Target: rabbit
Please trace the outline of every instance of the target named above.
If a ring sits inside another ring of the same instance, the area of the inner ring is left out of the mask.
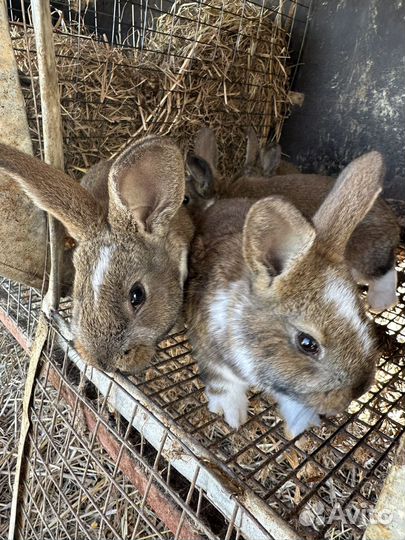
[[[245,161],[243,171],[237,175],[235,179],[228,184],[217,174],[218,151],[215,136],[211,129],[204,127],[197,132],[194,147],[194,152],[189,152],[187,156],[187,165],[190,173],[186,180],[186,191],[185,202],[191,215],[197,220],[202,212],[212,204],[218,196],[227,196],[228,191],[232,188],[232,183],[242,177],[270,176],[276,173],[280,175],[299,173],[299,169],[294,165],[281,159],[281,149],[280,145],[272,143],[266,147],[264,151],[260,151],[258,138],[254,129],[250,127],[247,133],[247,145]]]
[[[12,280],[40,290],[46,290],[48,282],[49,262],[47,255],[47,227],[46,214],[32,203],[28,196],[23,194],[15,182],[6,174],[0,174],[0,206],[1,210],[0,231],[1,246],[0,267],[0,275]],[[63,296],[67,295],[71,289],[73,278],[72,252],[69,247],[67,239],[64,255],[63,273],[61,277],[61,291]]]
[[[333,188],[310,221],[290,202],[281,196],[271,196],[255,201],[243,198],[217,201],[205,212],[192,245],[189,275],[185,296],[185,313],[190,340],[206,389],[210,411],[223,414],[230,427],[236,429],[247,420],[248,400],[245,392],[253,386],[273,396],[278,402],[280,411],[286,422],[289,434],[295,437],[310,426],[319,423],[321,415],[332,415],[342,412],[350,402],[363,394],[373,382],[378,351],[371,321],[367,316],[345,258],[346,246],[354,229],[367,213],[381,190],[384,165],[379,152],[370,152],[355,160],[342,171]]]
[[[247,145],[244,165],[242,174],[237,176],[267,176],[293,174],[299,174],[300,170],[293,164],[281,158],[282,153],[280,145],[274,142],[267,144],[264,149],[260,149],[258,137],[256,132],[252,126],[247,130]],[[210,133],[207,133],[206,138],[210,138]],[[204,130],[207,128],[201,128]]]
[[[72,257],[75,270],[71,330],[75,348],[87,362],[106,371],[113,372],[117,370],[132,373],[143,367],[153,357],[156,343],[169,332],[176,322],[181,311],[183,299],[183,287],[187,274],[187,257],[194,229],[191,220],[182,204],[185,190],[184,160],[179,148],[170,139],[152,136],[133,143],[113,161],[100,163],[94,167],[83,181],[94,195],[65,174],[32,157],[4,145],[0,145],[0,171],[13,180],[40,207],[61,221],[78,244]]]
[[[292,174],[271,177],[259,176],[250,177],[242,175],[231,182],[227,182],[219,177],[216,167],[217,163],[217,153],[215,137],[211,130],[204,128],[202,134],[196,141],[194,154],[187,156],[187,162],[190,173],[187,180],[186,204],[197,227],[203,211],[218,198],[246,197],[256,199],[273,195],[283,196],[299,209],[307,219],[312,218],[333,187],[335,180],[330,177],[313,174]],[[354,278],[359,284],[368,285],[367,302],[371,312],[379,313],[396,305],[397,301],[396,291],[397,275],[395,268],[395,250],[399,243],[400,227],[394,214],[383,198],[379,197],[370,211],[354,230],[346,248],[346,256]],[[272,170],[277,164],[277,156],[270,145],[262,154],[262,171]],[[246,159],[245,171],[250,162]]]

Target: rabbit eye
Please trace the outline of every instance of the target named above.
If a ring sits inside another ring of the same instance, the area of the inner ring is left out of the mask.
[[[320,346],[314,338],[308,334],[301,332],[299,332],[296,339],[298,348],[305,354],[312,356],[317,356],[320,351]]]
[[[145,302],[146,296],[145,291],[143,287],[140,283],[135,283],[131,288],[129,298],[132,306],[135,310],[137,308]]]
[[[190,201],[190,197],[187,195],[186,194],[183,200],[183,204],[185,205],[188,205]]]

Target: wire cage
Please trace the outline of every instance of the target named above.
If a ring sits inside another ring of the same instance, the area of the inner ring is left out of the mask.
[[[237,540],[318,538],[361,539],[383,489],[399,441],[405,432],[405,251],[398,253],[400,303],[392,310],[377,317],[383,349],[374,386],[344,413],[290,441],[286,439],[274,402],[262,395],[251,392],[248,422],[236,432],[208,410],[203,387],[184,331],[172,335],[160,344],[152,364],[135,377],[111,376],[85,364],[67,339],[71,305],[69,298],[64,298],[50,323],[30,406],[31,427],[19,487],[17,537],[27,539],[214,539]],[[303,1],[253,2],[242,0],[232,3],[215,0],[185,3],[173,1],[65,0],[51,2],[63,117],[66,169],[77,177],[98,159],[116,154],[130,139],[142,133],[171,133],[184,147],[202,122],[213,124],[224,151],[223,168],[232,170],[234,158],[242,150],[244,129],[253,122],[262,138],[278,137],[290,105],[289,89],[307,25],[309,5]],[[31,133],[38,155],[42,153],[41,124],[35,48],[30,20],[30,3],[9,2],[11,31],[27,105]],[[0,319],[25,351],[32,345],[41,309],[42,293],[4,278],[0,284]],[[234,71],[218,67],[232,62]],[[271,73],[264,87],[262,75]],[[265,63],[271,49],[271,64]]]
[[[61,94],[66,170],[73,175],[79,176],[101,158],[116,154],[137,135],[150,133],[169,134],[184,146],[188,144],[196,130],[205,122],[215,130],[224,157],[222,165],[229,172],[235,173],[235,154],[243,157],[246,129],[253,124],[264,143],[270,135],[278,139],[292,100],[289,88],[298,60],[308,18],[309,2],[238,0],[229,5],[222,0],[187,2],[172,0],[153,2],[138,0],[60,0],[51,2],[55,49]],[[14,48],[19,66],[29,114],[30,126],[37,153],[41,153],[41,118],[34,36],[29,2],[11,1],[9,10]]]

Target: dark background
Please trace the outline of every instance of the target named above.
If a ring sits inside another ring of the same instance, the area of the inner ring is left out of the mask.
[[[306,172],[321,172],[335,174],[351,160],[369,149],[379,149],[385,157],[388,168],[385,186],[385,196],[405,200],[405,0],[314,0],[301,60],[303,64],[298,70],[292,89],[305,93],[305,100],[302,109],[295,109],[285,124],[281,140],[283,151]]]

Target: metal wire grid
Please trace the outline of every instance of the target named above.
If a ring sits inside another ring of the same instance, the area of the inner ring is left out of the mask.
[[[15,329],[21,329],[20,333],[24,341],[24,345],[32,341],[34,335],[42,300],[42,295],[38,290],[30,288],[24,285],[15,283],[6,278],[0,278],[0,314],[3,324],[7,325],[11,333],[15,334]]]
[[[196,540],[224,538],[228,540],[244,539],[239,529],[246,527],[246,521],[254,522],[253,516],[248,516],[235,497],[230,503],[232,507],[231,518],[227,519],[211,504],[200,485],[204,464],[196,467],[190,479],[181,475],[172,464],[179,456],[187,461],[193,457],[189,448],[160,421],[154,417],[154,429],[159,428],[158,445],[151,446],[139,425],[151,421],[152,413],[139,402],[132,400],[126,410],[128,421],[113,412],[110,402],[117,393],[113,380],[108,378],[108,388],[102,395],[95,387],[79,388],[80,373],[68,358],[68,351],[63,354],[55,345],[60,337],[56,329],[51,329],[47,348],[43,356],[43,369],[36,382],[33,404],[30,412],[33,427],[29,435],[29,451],[24,458],[26,473],[20,487],[25,499],[20,504],[19,537],[42,540],[125,538],[142,540],[147,538]],[[254,523],[255,538],[272,538],[259,524]],[[66,409],[65,402],[71,407]],[[132,427],[138,423],[138,429]]]
[[[178,334],[162,345],[153,367],[132,381],[147,402],[157,407],[157,417],[172,419],[180,433],[187,434],[209,451],[210,461],[222,471],[224,483],[229,482],[237,494],[253,492],[271,509],[301,534],[315,538],[361,538],[362,522],[343,526],[341,522],[325,523],[337,503],[345,510],[351,505],[374,506],[390,461],[395,440],[405,431],[404,400],[405,389],[403,348],[392,349],[380,362],[376,386],[345,414],[291,442],[286,440],[273,405],[262,396],[251,395],[250,420],[238,433],[231,432],[221,420],[207,412],[202,386],[185,335]],[[46,355],[49,362],[44,379],[36,388],[36,405],[51,397],[51,378],[58,389],[55,403],[63,397],[72,403],[72,413],[67,421],[57,407],[49,419],[41,418],[42,406],[33,408],[35,429],[31,435],[31,451],[29,473],[24,485],[26,497],[22,535],[32,534],[34,538],[66,538],[65,517],[69,516],[77,522],[73,538],[116,538],[122,526],[111,513],[112,493],[119,492],[125,500],[125,512],[132,511],[139,525],[151,525],[156,538],[164,538],[167,519],[156,518],[156,505],[151,509],[146,491],[136,500],[134,489],[111,463],[102,447],[96,445],[97,428],[87,446],[80,440],[86,436],[74,426],[84,411],[89,410],[95,415],[93,427],[102,426],[118,443],[120,451],[131,452],[133,471],[143,467],[150,487],[156,481],[164,491],[165,503],[174,513],[177,525],[167,534],[181,538],[189,523],[202,526],[207,537],[239,538],[238,524],[243,522],[244,509],[233,500],[234,509],[224,517],[214,506],[221,507],[221,501],[214,500],[212,505],[197,482],[180,475],[162,456],[164,445],[154,449],[128,419],[127,432],[118,429],[123,421],[114,419],[107,413],[111,395],[108,389],[102,395],[95,389],[91,400],[78,391],[78,383],[67,376],[69,364],[65,355],[61,366],[51,348]],[[129,35],[124,23],[124,6],[115,0],[111,31],[101,25],[100,16],[110,14],[99,10],[101,0],[95,1],[93,11],[89,3],[85,11],[87,26],[92,12],[94,17],[93,30],[101,37],[105,32],[114,43],[123,47],[142,47],[144,33],[152,22],[151,14],[169,3],[161,3],[159,8],[146,3],[131,3],[132,29],[138,33],[132,44],[123,37]],[[39,292],[2,280],[0,300],[6,325],[14,333],[21,329],[28,340],[32,339],[41,299]],[[402,303],[394,310],[377,319],[400,342],[405,342],[404,290],[401,286]],[[102,470],[102,476],[112,487],[102,502],[90,498],[84,488],[86,473]],[[89,523],[76,507],[63,506],[67,485],[89,499],[97,521]],[[85,475],[76,477],[71,465],[75,452],[71,448],[82,448],[88,464]],[[56,420],[64,420],[64,427],[71,426],[69,438],[74,444],[57,446]],[[57,501],[53,500],[48,489],[42,489],[44,479],[56,489],[52,457],[60,461]],[[68,17],[80,24],[81,1],[73,11],[73,2],[68,2]],[[176,486],[169,484],[173,474],[184,487],[180,497]],[[51,522],[40,517],[45,508],[54,516]],[[183,446],[184,455],[191,454],[179,435],[177,443]],[[67,301],[61,311],[68,316],[70,307]],[[104,138],[101,132],[91,134],[97,140]],[[31,528],[34,521],[40,528],[40,534]],[[212,516],[214,523],[204,526],[205,520]],[[139,441],[129,449],[131,437]],[[15,17],[15,10],[10,2],[11,15]],[[254,521],[253,516],[245,514],[245,519]],[[153,456],[145,466],[145,456]],[[235,478],[242,479],[242,486],[235,482]],[[134,20],[143,20],[140,27]],[[46,440],[46,455],[42,452]],[[399,262],[404,273],[403,259]],[[59,378],[49,377],[55,372]],[[270,512],[269,521],[275,518]]]
[[[178,49],[188,44],[213,45],[198,39],[198,30],[207,25],[201,18],[202,11],[208,9],[217,14],[216,21],[212,26],[218,34],[227,32],[233,35],[234,30],[228,30],[223,15],[236,15],[230,2],[215,3],[199,0],[193,15],[185,16],[178,13],[179,7],[188,3],[169,0],[150,2],[146,0],[132,1],[114,0],[52,0],[51,9],[59,25],[55,32],[59,39],[64,36],[74,38],[77,43],[74,54],[57,48],[56,54],[61,86],[69,89],[61,101],[63,117],[74,122],[75,130],[65,130],[66,166],[68,171],[79,176],[92,164],[118,150],[111,133],[112,125],[117,127],[116,139],[127,141],[134,132],[134,120],[129,113],[123,116],[111,114],[111,106],[119,97],[107,93],[99,96],[89,91],[86,81],[92,77],[91,71],[102,65],[107,79],[117,69],[138,70],[146,80],[151,75],[163,62],[173,65],[173,59],[190,59]],[[248,128],[253,122],[258,132],[265,131],[275,122],[273,108],[279,109],[277,135],[280,135],[282,119],[288,108],[283,106],[280,99],[270,95],[273,83],[268,73],[260,70],[253,55],[248,68],[234,80],[229,73],[217,73],[214,62],[211,68],[203,77],[204,84],[223,79],[239,92],[232,91],[233,106],[221,106],[221,110],[210,109],[204,121],[209,122],[214,116],[222,119],[224,125],[241,124]],[[265,25],[263,13],[270,11],[288,37],[284,58],[278,57],[285,74],[291,46],[293,63],[297,65],[309,14],[310,1],[285,0],[243,0],[241,12],[237,14],[241,24],[238,34],[238,42],[244,39],[242,22],[249,18],[244,14],[248,7],[254,6],[258,9],[257,32],[259,48],[261,28]],[[152,118],[142,118],[143,130],[168,133],[182,114],[184,101],[187,91],[168,80],[162,83],[169,98],[157,106]],[[18,54],[25,57],[26,70],[30,71],[35,60],[35,48],[27,38],[22,44],[20,38],[33,28],[30,23],[30,2],[26,0],[9,0],[9,15]],[[126,54],[118,62],[111,57],[107,59],[95,53],[91,66],[81,69],[81,60],[90,42],[97,44],[109,43]],[[37,152],[41,154],[41,113],[35,99],[30,112],[30,125]],[[35,73],[22,73],[25,97],[39,95]],[[185,36],[175,30],[178,20],[195,25],[195,37]],[[156,28],[156,19],[163,15],[172,18],[172,28],[164,32]],[[133,102],[133,112],[138,109],[137,97],[128,95],[121,99],[123,107]],[[247,97],[245,89],[256,86],[260,94],[252,98]],[[77,117],[77,104],[85,108],[89,115]],[[177,116],[168,118],[165,114],[169,99],[171,111],[176,111]],[[151,40],[149,36],[163,34],[167,39],[162,42]],[[76,151],[69,155],[69,148],[76,149],[86,145],[86,154]],[[136,66],[129,60],[134,49],[137,53]],[[268,112],[254,110],[260,101]],[[195,94],[189,93],[187,100],[199,100]],[[223,47],[219,41],[212,53],[214,59],[217,48]],[[233,53],[233,61],[237,61],[237,47]],[[144,54],[148,54],[148,65],[143,62]],[[196,55],[192,61],[197,64],[200,60]],[[255,74],[263,78],[259,81],[254,80]],[[76,88],[78,80],[82,83],[80,88]],[[66,29],[60,21],[66,21]]]
[[[129,49],[133,48],[147,50],[145,45],[147,32],[158,32],[154,27],[154,20],[161,14],[172,13],[173,18],[179,17],[186,18],[172,9],[176,4],[175,0],[158,0],[154,2],[147,0],[131,0],[127,1],[117,0],[51,0],[50,4],[55,12],[63,12],[70,24],[74,23],[78,25],[77,36],[89,40],[91,36],[81,35],[81,25],[85,26],[92,34],[91,39],[98,39],[103,42],[107,39],[112,45],[124,47]],[[246,4],[251,4],[273,12],[275,17],[285,19],[285,25],[290,31],[292,39],[293,34],[292,30],[295,24],[307,25],[307,12],[311,6],[309,1],[286,0],[280,4],[277,0],[246,0]],[[30,0],[8,0],[9,5],[10,21],[22,21],[24,11],[30,8]],[[223,3],[221,7],[212,4],[208,1],[198,0],[199,9],[210,8],[217,12],[218,21],[222,20],[223,14],[227,12],[232,14],[232,4]],[[151,52],[164,53],[170,56],[178,56],[175,50],[161,51],[153,49]],[[173,34],[172,37],[186,39],[184,36]],[[219,27],[221,31],[228,32],[228,29]],[[247,16],[243,14],[239,15],[242,19]],[[259,26],[264,23],[259,19]],[[194,22],[194,18],[189,20]]]
[[[365,522],[353,523],[345,529],[339,519],[326,523],[338,504],[343,511],[354,507],[372,509],[379,495],[396,442],[405,431],[405,295],[404,278],[405,262],[402,254],[399,264],[400,271],[400,302],[396,308],[378,317],[377,322],[385,326],[390,337],[386,340],[387,353],[379,361],[376,383],[370,391],[352,404],[349,412],[329,420],[320,428],[314,429],[293,441],[288,441],[284,435],[282,425],[272,404],[259,395],[251,395],[248,422],[235,433],[220,419],[207,411],[203,388],[185,336],[161,348],[158,363],[143,376],[133,380],[138,388],[163,410],[186,432],[195,438],[234,473],[281,517],[303,535],[311,532],[315,538],[332,538],[340,532],[339,538],[360,538],[364,531]],[[302,526],[303,522],[312,525],[312,531]]]
[[[388,352],[380,359],[376,385],[351,407],[351,411],[330,420],[293,441],[287,441],[273,404],[263,396],[253,393],[250,398],[249,421],[237,432],[231,431],[219,417],[208,412],[201,382],[185,335],[179,332],[160,345],[154,365],[129,381],[117,381],[79,363],[87,381],[92,380],[85,393],[79,387],[79,372],[57,346],[59,335],[57,328],[53,327],[45,357],[47,361],[36,388],[36,399],[32,414],[33,426],[29,472],[24,484],[25,498],[22,537],[41,521],[35,508],[53,516],[41,525],[44,538],[116,538],[122,531],[114,508],[114,492],[123,497],[126,517],[130,512],[140,527],[150,526],[149,521],[157,520],[153,530],[157,538],[167,538],[162,531],[171,530],[168,537],[189,538],[192,531],[209,538],[271,537],[256,521],[247,502],[254,493],[263,503],[265,522],[270,529],[274,522],[285,535],[274,538],[295,537],[286,524],[307,538],[330,538],[359,539],[363,533],[366,522],[343,523],[337,519],[327,522],[337,505],[344,511],[353,508],[372,509],[376,502],[393,455],[394,446],[405,430],[404,276],[405,262],[402,254],[399,264],[401,300],[398,307],[378,318],[390,335]],[[1,307],[8,310],[8,317],[28,331],[34,327],[38,307],[36,294],[4,280],[1,286]],[[102,496],[91,499],[82,486],[93,479],[96,469],[111,488]],[[56,387],[56,397],[52,400],[52,413],[44,417],[41,403],[53,392]],[[62,524],[69,520],[78,520],[76,536],[67,536]],[[73,465],[78,451],[88,465],[76,472]],[[207,487],[216,480],[225,488],[226,497]],[[71,431],[62,437],[62,446],[58,447],[58,422]],[[68,506],[64,494],[76,491],[76,504]],[[58,403],[63,399],[71,405],[71,412],[61,412]],[[93,505],[82,515],[79,507],[83,498]],[[68,318],[70,306],[66,301],[62,311]],[[90,428],[90,436],[80,428],[80,422]],[[54,501],[51,496],[52,490],[43,488],[45,484],[54,487]],[[227,497],[232,500],[231,507],[224,510]],[[247,535],[240,534],[241,523],[247,528]],[[167,514],[173,517],[168,529]],[[160,493],[161,497],[156,503],[155,494]],[[121,459],[126,464],[121,471]]]

